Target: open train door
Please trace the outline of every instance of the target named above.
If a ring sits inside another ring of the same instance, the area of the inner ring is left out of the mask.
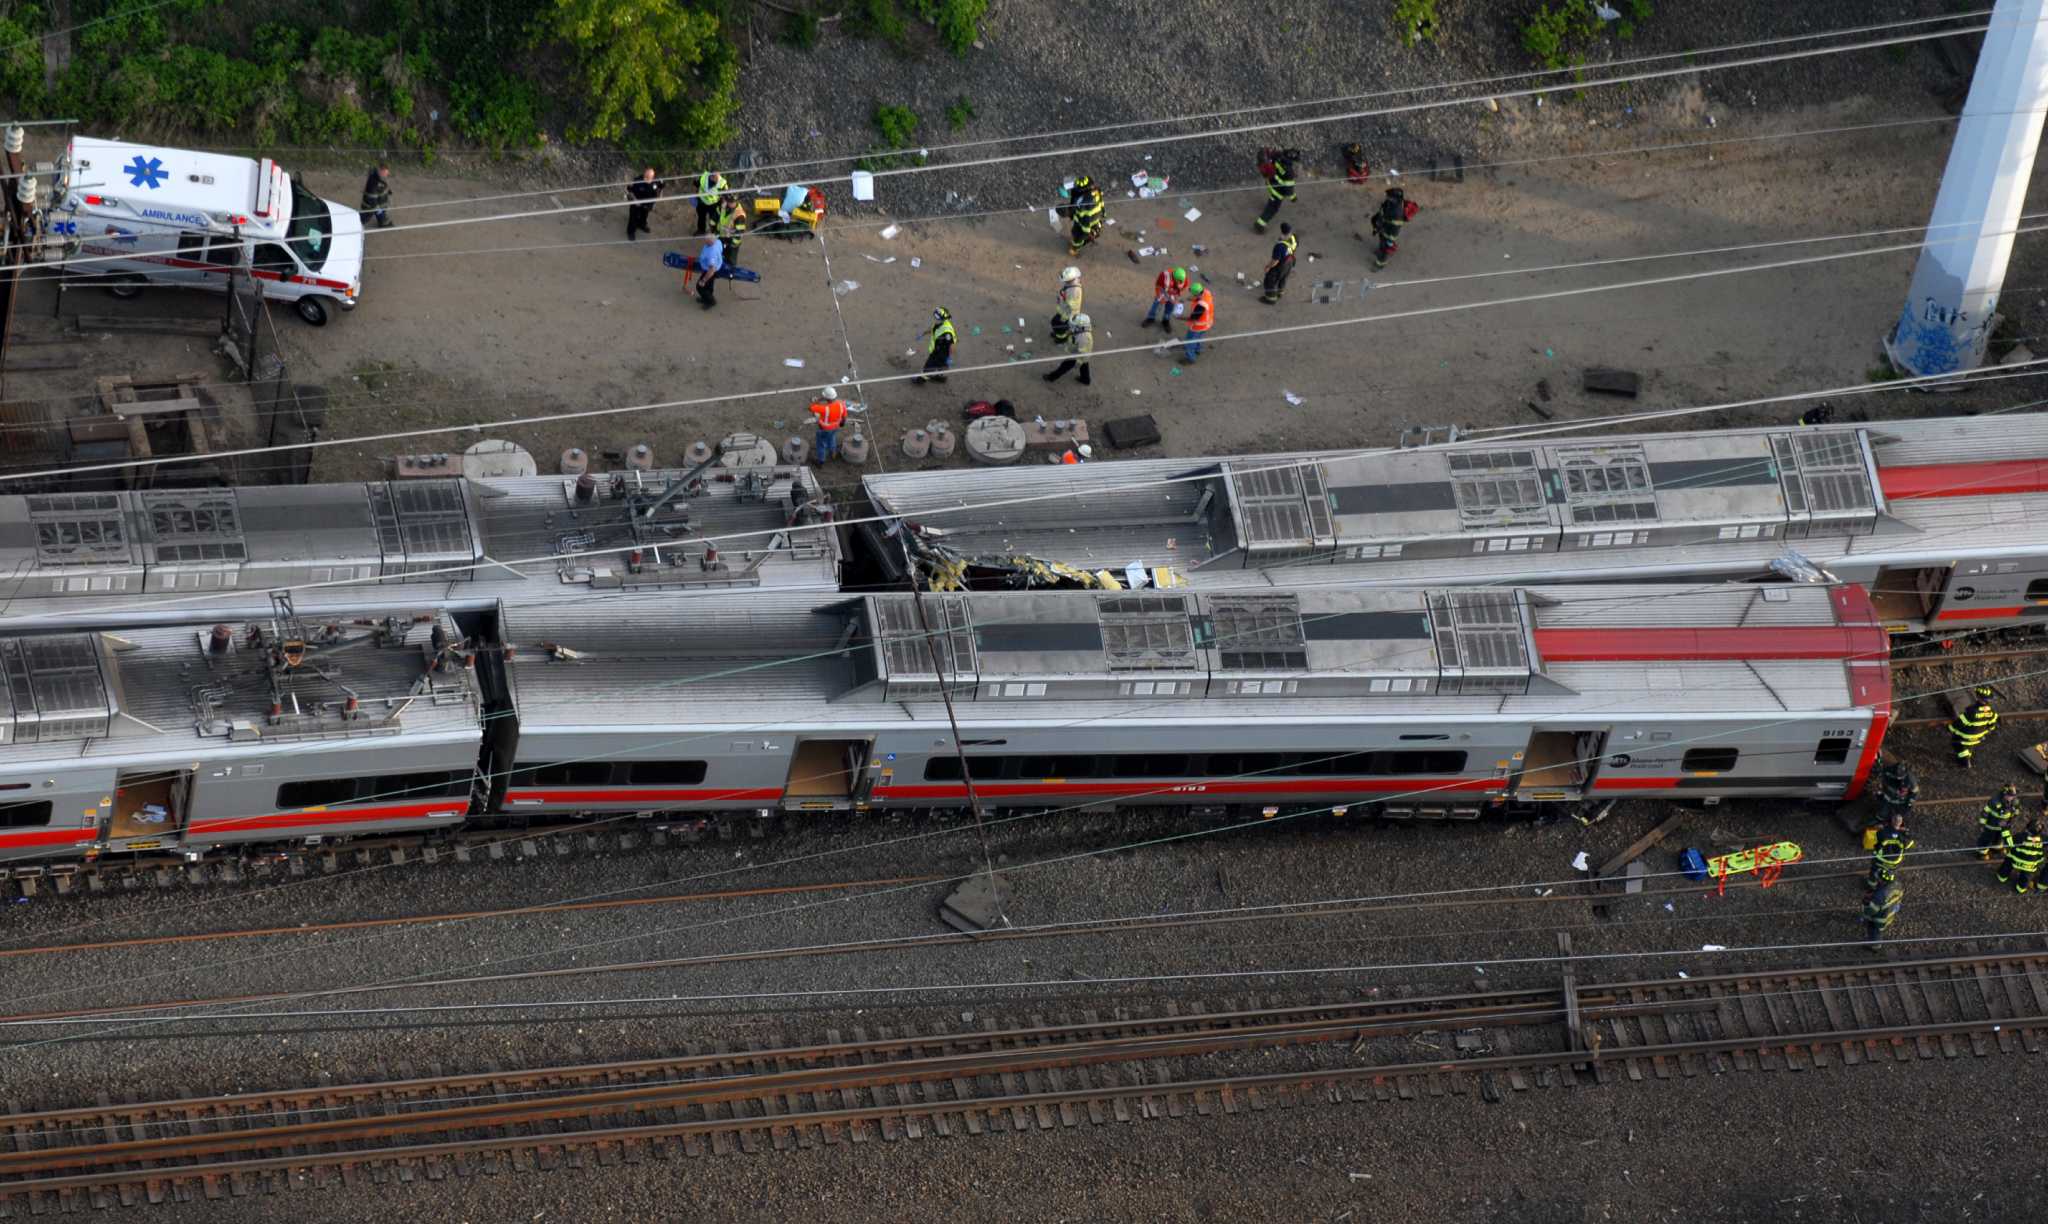
[[[1926,628],[1946,588],[1953,565],[1911,567],[1907,566],[1880,567],[1868,589],[1872,605],[1888,632],[1896,633],[1913,632]]]
[[[1510,793],[1516,799],[1527,802],[1575,802],[1584,798],[1601,761],[1607,733],[1605,729],[1539,729],[1533,730],[1518,769],[1511,778]]]
[[[782,799],[783,810],[810,811],[849,810],[865,785],[865,767],[872,741],[868,739],[807,739],[797,742]]]
[[[187,770],[155,769],[119,772],[104,835],[112,851],[162,850],[179,844],[188,818],[193,775]]]

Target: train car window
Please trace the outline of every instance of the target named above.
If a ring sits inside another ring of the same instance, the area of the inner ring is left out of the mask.
[[[371,779],[361,795],[363,800],[378,799],[411,800],[467,792],[471,776],[466,772],[433,771],[418,773],[382,776]]]
[[[1686,751],[1681,761],[1681,771],[1724,772],[1734,767],[1739,757],[1739,750],[1731,747],[1697,748]]]
[[[928,781],[959,781],[962,777],[959,757],[934,757],[927,761],[923,778]],[[968,758],[971,763],[972,775],[975,781],[987,781],[1001,776],[1007,758],[996,756],[976,756]]]
[[[1049,778],[1062,776],[1055,772],[1056,758],[1049,756],[1024,756],[1017,759],[1016,776],[1022,778]]]
[[[635,761],[628,766],[627,775],[630,785],[693,785],[703,782],[707,774],[707,763],[703,761],[676,760],[672,761]]]
[[[1314,768],[1314,772],[1330,776],[1362,775],[1375,773],[1372,753],[1344,753],[1329,755]]]
[[[1114,776],[1127,778],[1138,777],[1178,777],[1186,775],[1188,759],[1185,755],[1171,754],[1145,754],[1114,757]]]
[[[2031,581],[2025,591],[2025,599],[2031,602],[2048,601],[2048,577]]]
[[[17,828],[47,826],[50,822],[53,810],[52,800],[0,803],[0,828]]]
[[[611,784],[614,765],[611,761],[586,761],[576,762],[540,764],[520,767],[513,781],[534,785],[568,785],[599,786]]]
[[[1405,775],[1416,774],[1453,774],[1463,772],[1466,765],[1467,755],[1464,751],[1446,750],[1398,751],[1382,753],[1376,773]]]
[[[1820,739],[1813,763],[1820,765],[1846,763],[1853,741],[1846,737],[1827,737]]]
[[[1099,762],[1097,758],[1089,756],[1063,756],[1055,759],[1055,771],[1052,776],[1070,779],[1095,777],[1098,772]]]
[[[311,779],[286,783],[279,787],[276,797],[276,806],[287,809],[326,806],[349,802],[356,794],[357,780],[353,778],[337,779]]]

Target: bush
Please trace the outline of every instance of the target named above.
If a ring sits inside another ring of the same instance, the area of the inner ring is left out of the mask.
[[[1394,0],[1393,21],[1405,44],[1411,47],[1435,37],[1438,29],[1437,0]]]
[[[857,35],[876,38],[900,47],[906,42],[908,32],[895,0],[853,0],[843,12],[846,28]]]
[[[961,96],[948,106],[945,112],[945,116],[951,128],[956,131],[966,126],[977,115],[974,106],[967,97]]]
[[[912,7],[918,16],[934,26],[942,43],[958,57],[965,57],[978,37],[978,23],[987,10],[987,0],[911,0]]]
[[[906,148],[914,143],[919,119],[915,112],[906,107],[891,105],[877,106],[873,119],[873,123],[881,137],[882,146],[891,150]]]
[[[16,99],[23,111],[39,107],[45,94],[44,65],[40,42],[35,32],[43,25],[41,13],[30,5],[0,20],[0,95]]]
[[[806,10],[789,13],[782,35],[782,41],[800,50],[809,50],[817,44],[821,28],[819,19],[815,13]]]
[[[1548,69],[1560,69],[1583,64],[1585,47],[1605,36],[1604,25],[1595,10],[1597,0],[1555,0],[1555,7],[1547,1],[1525,20],[1520,30],[1523,47]],[[1638,23],[1647,20],[1653,13],[1652,0],[1617,0],[1622,16],[1613,23],[1615,35],[1625,40],[1633,38]]]

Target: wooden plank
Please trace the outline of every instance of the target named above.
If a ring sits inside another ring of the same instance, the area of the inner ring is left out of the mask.
[[[97,316],[81,315],[73,318],[80,332],[94,331],[148,332],[212,337],[222,334],[222,323],[217,319],[197,319],[145,317]]]
[[[1668,817],[1626,848],[1602,864],[1596,873],[1600,877],[1609,877],[1632,860],[1659,844],[1676,829],[1677,824],[1691,813],[1681,810]]]

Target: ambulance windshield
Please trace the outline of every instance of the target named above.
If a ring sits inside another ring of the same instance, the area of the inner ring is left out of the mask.
[[[321,271],[330,251],[333,229],[329,207],[323,200],[304,190],[295,179],[292,183],[292,218],[287,229],[286,240],[309,273]]]

